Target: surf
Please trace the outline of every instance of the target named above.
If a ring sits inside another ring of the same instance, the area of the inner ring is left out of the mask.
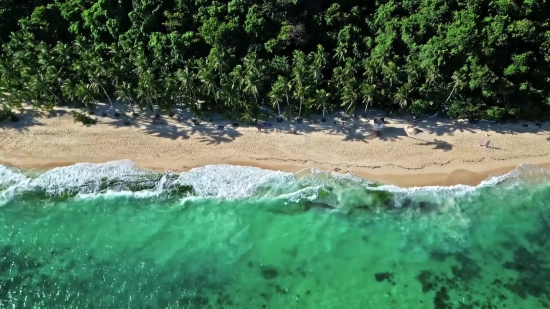
[[[309,209],[313,208],[342,210],[363,209],[398,209],[403,208],[438,209],[448,201],[465,196],[478,194],[483,191],[491,192],[513,187],[545,186],[550,184],[550,172],[535,165],[523,164],[506,174],[488,178],[476,186],[458,185],[445,187],[441,186],[402,188],[361,178],[349,173],[343,174],[317,169],[305,169],[295,174],[252,167],[218,164],[198,167],[182,173],[167,172],[161,173],[140,168],[128,159],[99,164],[93,163],[80,163],[69,166],[56,168],[43,172],[26,171],[15,167],[0,165],[0,205],[4,205],[15,198],[31,197],[41,199],[94,198],[100,196],[110,196],[131,195],[138,198],[168,197],[181,200],[192,198],[207,198],[225,200],[275,200],[290,204],[300,205],[298,209]]]

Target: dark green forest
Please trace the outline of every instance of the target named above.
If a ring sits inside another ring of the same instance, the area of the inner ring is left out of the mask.
[[[375,0],[343,0],[338,2],[325,0],[235,0],[229,1],[191,0],[0,0],[0,85],[7,98],[3,103],[3,111],[19,107],[22,102],[30,102],[38,109],[49,110],[56,106],[78,106],[84,110],[94,110],[99,100],[125,102],[130,110],[149,109],[159,115],[165,113],[171,116],[175,107],[187,108],[198,116],[218,114],[249,122],[268,109],[277,114],[284,110],[286,117],[306,117],[311,113],[328,113],[338,107],[350,113],[361,113],[368,108],[420,115],[442,111],[454,118],[519,119],[550,119],[550,4],[545,0],[411,0],[397,1]],[[109,109],[115,116],[126,111]]]

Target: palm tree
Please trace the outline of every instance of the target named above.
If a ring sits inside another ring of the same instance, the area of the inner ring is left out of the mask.
[[[84,104],[86,108],[90,111],[92,111],[92,107],[88,104],[95,104],[96,100],[96,96],[95,95],[85,83],[82,81],[75,85],[75,94]]]
[[[325,115],[326,111],[326,104],[328,100],[330,97],[330,93],[328,93],[323,89],[317,89],[316,91],[315,100],[316,104],[322,108],[323,115],[321,121],[324,122],[326,121]]]
[[[224,55],[223,51],[220,51],[220,49],[216,47],[215,47],[210,50],[210,54],[208,57],[209,64],[214,70],[218,72],[218,76],[222,76],[222,73],[225,66],[223,57]]]
[[[300,80],[295,83],[294,88],[294,97],[299,100],[300,104],[299,103],[299,108],[298,119],[302,120],[301,119],[301,111],[303,104],[304,104],[307,92],[309,90],[309,86],[305,86]]]
[[[338,46],[336,47],[334,56],[332,57],[335,58],[338,62],[342,63],[346,57],[347,49],[347,44],[340,41],[339,43],[338,41]]]
[[[378,66],[368,59],[364,59],[366,60],[363,63],[364,73],[363,75],[369,83],[374,84],[376,75],[378,72]]]
[[[455,71],[452,76],[453,82],[450,83],[454,83],[453,87],[447,99],[446,99],[445,104],[445,106],[455,91],[458,85],[459,88],[462,84],[462,80],[463,78],[458,71]]]
[[[244,84],[244,82],[246,78],[246,73],[242,66],[243,65],[236,65],[233,69],[233,70],[230,74],[232,88],[236,89],[237,91],[241,91]]]
[[[258,86],[259,82],[256,76],[250,73],[248,74],[247,74],[244,81],[245,85],[245,87],[243,90],[244,93],[251,95],[254,97],[256,105],[258,105],[258,99],[257,101],[258,93]]]
[[[366,116],[369,104],[373,101],[374,96],[376,92],[376,86],[372,84],[365,81],[361,84],[360,88],[360,92],[362,99],[363,97],[363,102],[365,105],[365,110],[364,115]]]
[[[348,105],[347,106],[345,113],[348,114],[353,105],[354,106],[357,101],[358,97],[358,93],[356,89],[355,88],[355,80],[354,78],[350,78],[344,82],[344,86],[343,87],[341,96],[342,102],[342,106]]]
[[[248,74],[253,74],[254,76],[258,76],[260,75],[259,66],[259,61],[257,58],[257,54],[254,52],[252,52],[248,54],[243,58],[243,63],[245,71]]]
[[[114,116],[118,117],[119,114],[114,106],[112,101],[110,97],[105,89],[103,85],[103,79],[108,79],[112,78],[112,75],[108,61],[104,61],[100,56],[93,57],[94,60],[89,64],[93,69],[89,73],[89,78],[91,87],[97,88],[101,88],[102,91],[108,99],[111,107],[114,111]]]
[[[118,87],[116,91],[117,99],[119,101],[126,103],[128,107],[130,107],[133,116],[138,115],[134,112],[133,103],[132,105],[133,97],[133,89],[129,83],[127,82],[122,82],[122,84]]]
[[[398,77],[397,75],[398,69],[395,63],[391,61],[386,64],[382,66],[382,71],[386,80],[389,82],[390,87],[392,87],[394,82],[398,81]]]
[[[148,69],[141,77],[137,89],[137,97],[141,100],[149,104],[151,111],[155,114],[155,118],[159,118],[160,116],[154,106],[153,103],[157,96],[157,93],[155,85],[155,78],[153,73]]]
[[[294,92],[293,96],[298,99],[300,103],[299,108],[298,119],[301,120],[301,114],[302,106],[306,98],[307,93],[309,89],[306,79],[306,62],[305,55],[300,50],[295,50],[293,54],[292,82],[293,86]]]
[[[189,70],[189,66],[185,66],[185,68],[181,69],[176,72],[176,77],[179,82],[179,89],[183,96],[183,98],[187,100],[187,105],[195,114],[197,111],[197,96],[195,91],[194,74]]]
[[[203,85],[202,89],[205,91],[207,95],[212,95],[214,98],[217,106],[218,88],[219,90],[216,80],[217,75],[213,72],[206,66],[204,61],[199,61],[199,71],[197,76],[199,80]]]
[[[277,120],[280,121],[281,119],[281,115],[280,104],[283,100],[283,96],[285,95],[285,88],[287,85],[287,83],[284,77],[280,76],[279,76],[276,82],[273,84],[268,96],[270,100],[273,105],[273,107],[277,107],[278,111],[278,115]]]
[[[406,106],[407,106],[408,100],[408,96],[410,92],[410,85],[407,83],[400,87],[394,97],[394,101],[398,104],[399,104],[402,109]]]
[[[313,52],[308,55],[308,60],[310,60],[311,64],[311,72],[314,80],[316,84],[320,84],[322,82],[323,78],[322,71],[325,67],[327,63],[326,55],[322,46],[323,45],[318,45],[317,47],[317,51],[318,52],[314,53]]]

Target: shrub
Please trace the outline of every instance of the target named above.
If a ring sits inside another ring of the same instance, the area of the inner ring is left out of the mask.
[[[96,120],[84,114],[75,111],[71,112],[74,122],[80,122],[85,125],[89,125],[97,123],[96,122]]]

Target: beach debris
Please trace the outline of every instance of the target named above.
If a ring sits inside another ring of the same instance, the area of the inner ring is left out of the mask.
[[[342,170],[341,169],[337,167],[333,170],[338,171]]]
[[[412,125],[409,125],[405,127],[405,130],[408,135],[414,135],[424,132],[418,128],[417,127]]]
[[[294,128],[290,128],[288,132],[291,134],[296,134],[296,129]]]

